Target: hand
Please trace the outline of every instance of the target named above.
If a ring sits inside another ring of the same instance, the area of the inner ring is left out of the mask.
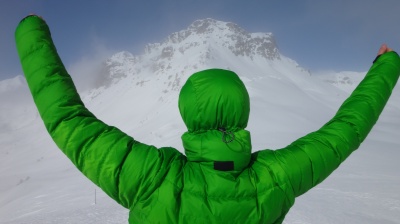
[[[377,56],[378,54],[378,56],[388,52],[394,51],[390,48],[386,46],[388,45],[384,44],[382,44],[379,50]]]

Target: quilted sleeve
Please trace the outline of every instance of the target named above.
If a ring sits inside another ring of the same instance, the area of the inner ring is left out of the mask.
[[[357,149],[366,137],[376,122],[391,94],[400,74],[400,59],[396,52],[389,52],[380,56],[374,63],[363,80],[341,106],[334,117],[320,129],[297,140],[285,148],[275,151],[273,160],[278,161],[280,169],[277,172],[282,176],[287,176],[292,186],[293,190],[295,196],[299,196],[321,182],[335,170],[353,151]]]
[[[16,44],[22,67],[34,100],[46,128],[56,144],[81,172],[113,198],[124,206],[128,208],[156,185],[155,180],[161,180],[157,177],[164,176],[172,160],[180,156],[178,150],[159,150],[153,147],[138,142],[115,127],[109,126],[96,118],[83,104],[70,76],[67,72],[59,56],[53,43],[49,29],[45,21],[36,16],[28,16],[20,22],[15,33]]]

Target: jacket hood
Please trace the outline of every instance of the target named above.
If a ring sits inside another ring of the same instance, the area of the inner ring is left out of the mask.
[[[244,84],[234,72],[220,69],[210,69],[195,73],[189,78],[182,88],[179,97],[179,109],[184,122],[189,130],[182,137],[186,155],[189,161],[194,161],[201,162],[212,165],[218,169],[221,165],[223,170],[242,170],[249,163],[251,152],[250,132],[243,130],[247,127],[250,109],[249,96]]]

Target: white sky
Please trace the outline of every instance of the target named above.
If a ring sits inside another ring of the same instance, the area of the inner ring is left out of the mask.
[[[66,66],[70,67],[82,62],[106,58],[119,51],[126,50],[134,54],[140,54],[147,43],[161,42],[170,33],[184,29],[197,19],[212,18],[237,24],[249,32],[270,32],[274,34],[281,53],[295,60],[302,66],[314,72],[322,70],[348,71],[364,71],[368,69],[381,43],[386,43],[395,50],[400,48],[400,31],[398,27],[400,3],[398,0],[303,0],[293,1],[285,0],[251,1],[229,0],[188,0],[162,1],[148,0],[135,1],[129,0],[67,1],[23,0],[18,1],[2,0],[0,4],[0,80],[22,74],[14,44],[14,30],[21,19],[30,13],[42,15],[49,25],[58,50]]]

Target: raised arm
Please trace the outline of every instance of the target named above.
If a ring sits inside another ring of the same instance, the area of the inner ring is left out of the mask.
[[[389,48],[386,49],[375,61],[365,77],[347,100],[343,103],[334,117],[320,129],[301,138],[284,148],[273,152],[260,152],[259,159],[264,159],[268,155],[270,159],[275,161],[274,166],[280,174],[287,177],[291,184],[295,196],[301,195],[322,181],[328,176],[355,150],[359,147],[361,143],[366,137],[378,119],[398,79],[400,72],[400,59],[396,52],[390,52]]]
[[[79,170],[114,199],[128,208],[156,184],[152,181],[165,174],[169,163],[176,158],[180,157],[180,153],[173,149],[159,150],[154,147],[140,143],[116,128],[105,124],[94,116],[83,104],[70,77],[57,53],[48,27],[44,20],[37,16],[28,16],[20,22],[16,30],[15,37],[18,52],[26,79],[39,112],[49,133],[57,145]]]

